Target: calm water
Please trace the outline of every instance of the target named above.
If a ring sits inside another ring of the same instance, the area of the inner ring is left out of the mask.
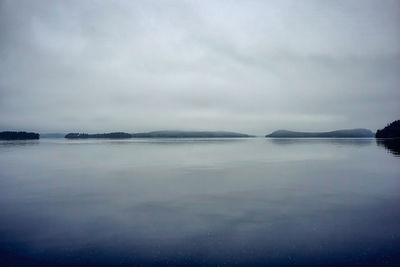
[[[99,140],[70,141],[62,139],[44,139],[26,142],[0,142],[0,265],[74,266],[85,265],[209,265],[334,266],[400,266],[400,160],[398,146],[377,142],[373,139],[275,139],[253,138],[249,139],[166,139],[117,141]]]

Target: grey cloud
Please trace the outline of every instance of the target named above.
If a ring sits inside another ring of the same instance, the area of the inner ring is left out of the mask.
[[[278,128],[288,128],[296,130],[324,130],[352,127],[367,127],[373,130],[400,116],[399,106],[400,35],[398,31],[400,20],[400,5],[398,1],[243,1],[141,1],[4,1],[0,2],[0,129],[23,129],[41,131],[102,131],[123,130],[128,132],[163,129],[233,130],[261,135]]]

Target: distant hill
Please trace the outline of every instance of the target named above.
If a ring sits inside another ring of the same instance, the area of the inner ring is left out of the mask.
[[[136,133],[132,134],[133,139],[134,138],[240,138],[253,137],[253,136],[245,134],[232,132],[220,131],[152,131],[154,132]]]
[[[94,138],[113,139],[122,139],[131,138],[132,136],[131,134],[122,132],[114,132],[110,133],[95,134],[79,133],[70,133],[66,135],[65,134],[65,138],[70,139],[85,139]]]
[[[284,130],[278,130],[264,137],[281,138],[363,138],[374,137],[374,133],[367,129],[345,129],[343,130],[339,130],[327,132],[300,132]]]
[[[41,136],[37,133],[29,132],[25,132],[7,131],[3,131],[5,132],[0,132],[0,140],[24,140],[39,139],[40,137]]]
[[[377,130],[375,137],[378,138],[400,138],[400,120],[397,120],[389,124],[384,128],[379,130]]]

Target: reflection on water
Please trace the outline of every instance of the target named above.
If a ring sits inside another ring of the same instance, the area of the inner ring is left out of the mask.
[[[39,143],[39,140],[9,140],[3,141],[5,140],[0,140],[0,146],[6,147],[7,146],[13,147],[18,146],[36,145],[40,144]]]
[[[385,153],[369,139],[328,140],[314,139],[301,140],[253,138],[222,140],[130,140],[120,141],[98,140],[79,141],[57,140],[41,140],[34,146],[0,145],[0,266],[130,266],[134,265],[207,266],[227,265],[234,266],[398,266],[400,251],[400,200],[399,159]]]
[[[400,139],[376,139],[376,142],[378,146],[382,146],[389,151],[389,152],[398,157],[400,156]]]

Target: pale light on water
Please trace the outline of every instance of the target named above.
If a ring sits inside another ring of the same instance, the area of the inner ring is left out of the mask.
[[[400,169],[398,154],[373,139],[275,139],[252,138],[248,139],[146,139],[115,141],[103,140],[85,140],[43,139],[34,142],[0,142],[0,263],[15,262],[30,265],[88,265],[93,264],[130,265],[134,264],[155,265],[159,264],[180,265],[317,265],[322,264],[361,265],[383,265],[396,266],[400,258],[400,213],[399,209]]]

